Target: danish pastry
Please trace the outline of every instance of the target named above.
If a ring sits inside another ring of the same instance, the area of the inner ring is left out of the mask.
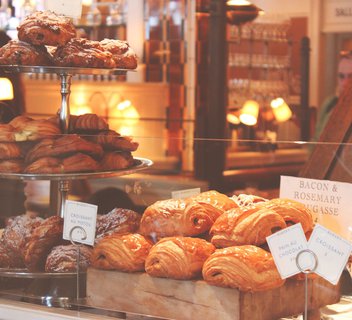
[[[0,241],[0,267],[3,268],[23,268],[24,266],[23,258],[15,252],[14,252],[8,248],[2,239]]]
[[[47,66],[52,64],[52,60],[45,47],[34,46],[30,44],[23,41],[15,40],[10,40],[9,42],[0,48],[0,65],[14,65],[43,66]]]
[[[112,54],[104,49],[101,44],[97,41],[89,40],[82,38],[72,38],[69,42],[62,46],[59,46],[54,53],[53,56],[54,61],[57,66],[69,67],[106,68],[115,68],[116,64],[112,57]]]
[[[158,201],[145,209],[141,220],[140,231],[143,235],[152,237],[155,240],[163,237],[180,236],[192,236],[201,234],[209,230],[218,216],[218,210],[209,210],[197,202],[190,199],[170,199],[166,200]]]
[[[213,225],[210,231],[210,235],[212,236],[211,242],[217,247],[227,247],[237,245],[260,245],[266,243],[266,237],[279,230],[286,228],[286,224],[283,218],[273,210],[253,206],[251,207],[242,207],[237,209],[229,210],[218,218]]]
[[[29,238],[24,251],[24,260],[25,264],[30,271],[44,271],[47,256],[54,246],[60,245],[63,241],[62,237],[63,233],[63,219],[58,216],[53,216],[46,219],[38,226],[34,230]]]
[[[103,39],[100,43],[103,48],[107,51],[111,53],[116,65],[115,68],[135,69],[137,66],[137,57],[135,53],[126,41],[117,40],[113,39]]]
[[[263,291],[279,287],[283,285],[285,280],[281,278],[278,272],[273,259],[270,253],[258,247],[249,245],[237,246],[216,250],[204,263],[202,272],[204,280],[208,283],[216,286],[236,288],[242,291]]]
[[[40,45],[57,46],[66,44],[68,41],[76,36],[76,30],[71,19],[65,16],[56,14],[56,13],[49,11],[37,11],[26,17],[18,27],[18,38],[23,41],[36,45]]]
[[[78,256],[78,246],[70,244],[72,245],[60,245],[53,248],[47,257],[45,265],[45,272],[77,272]],[[92,248],[84,245],[79,245],[79,271],[86,271],[90,263]]]
[[[163,238],[152,247],[147,257],[145,264],[145,269],[148,274],[155,277],[160,277],[184,280],[196,278],[201,275],[203,265],[206,259],[215,251],[215,247],[210,243],[203,239],[186,237],[171,237],[169,238]]]
[[[139,214],[132,210],[120,208],[116,208],[106,214],[101,215],[97,218],[96,229],[96,239],[99,239],[107,235],[112,234],[133,233],[137,231],[139,227],[140,221],[141,218]]]
[[[148,240],[141,235],[136,233],[134,234],[127,234],[121,235],[115,234],[105,237],[94,247],[91,259],[91,265],[96,268],[103,269],[130,272],[144,271],[144,264],[150,249],[151,249],[152,245]]]

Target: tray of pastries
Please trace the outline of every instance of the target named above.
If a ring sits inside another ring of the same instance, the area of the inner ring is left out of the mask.
[[[74,74],[113,75],[124,74],[128,70],[136,69],[137,65],[137,56],[133,50],[126,41],[111,39],[104,39],[101,41],[95,41],[77,37],[76,30],[71,19],[63,15],[60,15],[50,11],[37,11],[26,17],[18,27],[18,40],[11,40],[7,44],[0,48],[0,61],[1,69],[8,72],[41,73]]]

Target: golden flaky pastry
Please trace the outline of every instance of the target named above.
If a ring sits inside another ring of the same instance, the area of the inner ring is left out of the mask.
[[[98,133],[96,132],[104,131],[109,129],[108,123],[105,120],[105,119],[95,114],[89,113],[77,116],[74,115],[70,117],[70,132],[74,133],[91,132]]]
[[[21,156],[21,150],[18,144],[14,143],[4,143],[0,142],[0,160],[13,159],[20,158]]]
[[[216,247],[227,247],[237,245],[243,245],[247,244],[256,245],[260,245],[266,243],[266,237],[282,229],[286,228],[286,224],[283,218],[273,210],[257,207],[259,206],[253,206],[251,207],[243,207],[230,210],[218,218],[213,225],[210,231],[210,235],[212,236],[211,241]]]
[[[94,248],[91,259],[91,265],[96,268],[103,269],[130,272],[144,271],[144,264],[150,249],[151,249],[152,245],[146,238],[139,234],[127,234],[121,235],[115,234],[102,238]]]
[[[178,236],[192,236],[201,234],[209,230],[219,215],[219,210],[210,210],[205,206],[191,199],[170,199],[166,200],[158,201],[146,208],[141,219],[140,232],[146,236],[150,236],[155,240],[163,237]]]
[[[215,251],[215,247],[210,243],[203,239],[187,237],[172,237],[161,239],[158,243],[154,245],[150,251],[145,264],[145,269],[148,274],[155,277],[160,277],[176,279],[191,279],[199,277],[201,274],[203,265],[206,259]]]
[[[237,288],[242,291],[261,291],[268,290],[282,286],[285,281],[280,276],[270,253],[258,247],[249,245],[237,246],[216,250],[205,262],[203,268],[203,278],[208,284],[224,287]]]

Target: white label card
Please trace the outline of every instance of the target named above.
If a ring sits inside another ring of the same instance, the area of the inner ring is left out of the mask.
[[[324,226],[348,240],[352,241],[352,221],[351,216],[352,212],[350,204],[352,191],[352,184],[348,183],[311,179],[293,177],[285,176],[281,176],[280,187],[280,198],[288,198],[303,203],[306,207],[312,211],[314,221]]]
[[[54,12],[58,14],[62,14],[69,17],[76,18],[80,18],[82,13],[82,0],[44,0],[44,6],[45,10],[49,10]]]
[[[282,279],[284,279],[299,273],[301,272],[296,263],[296,257],[302,250],[306,250],[308,245],[303,229],[300,223],[299,223],[275,233],[270,236],[266,238],[272,255],[275,263]],[[311,268],[314,262],[309,255],[305,256],[303,253],[300,257],[300,267],[305,270]]]
[[[337,284],[344,268],[352,251],[352,245],[346,240],[329,230],[318,224],[314,228],[308,243],[308,249],[312,251],[317,255],[318,263],[315,273],[316,273],[331,283],[335,285]]]
[[[176,191],[173,191],[171,195],[173,199],[179,199],[191,197],[200,194],[201,190],[200,188],[194,188],[192,189],[188,189]]]
[[[66,240],[71,240],[70,235],[72,229],[72,241],[80,243],[90,245],[94,245],[96,227],[97,211],[97,206],[81,202],[66,200],[65,204],[64,223],[64,227],[63,238]]]

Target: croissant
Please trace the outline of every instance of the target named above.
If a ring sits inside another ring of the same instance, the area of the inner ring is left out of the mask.
[[[60,128],[54,123],[50,121],[44,120],[34,120],[32,121],[27,121],[24,125],[19,128],[19,132],[16,132],[15,137],[15,141],[34,141],[62,134]]]
[[[237,246],[216,250],[204,263],[202,272],[204,280],[208,283],[216,286],[236,288],[242,291],[263,291],[279,287],[283,285],[285,280],[281,278],[278,272],[273,259],[270,253],[258,247],[250,245]]]
[[[286,227],[286,223],[282,217],[274,211],[269,209],[253,206],[251,207],[243,207],[236,209],[230,210],[218,218],[213,225],[210,231],[210,235],[212,235],[211,242],[217,247],[229,247],[229,246],[250,244],[258,246],[266,242],[266,237],[277,231]]]
[[[199,194],[190,198],[194,199],[193,200],[203,205],[210,205],[214,210],[218,210],[219,211],[219,215],[230,209],[237,208],[238,206],[231,198],[214,190],[209,190],[211,191],[206,191]]]
[[[10,125],[16,129],[19,130],[23,130],[23,129],[29,121],[30,122],[35,120],[30,117],[22,115],[19,115],[10,121],[9,124]]]
[[[170,199],[168,200],[158,201],[145,209],[141,220],[140,231],[143,235],[152,237],[154,239],[173,236],[192,236],[201,234],[208,231],[218,216],[218,210],[209,210],[202,205],[191,199]]]
[[[239,196],[233,196],[232,198],[240,207],[247,206],[251,206],[256,204],[259,203],[268,201],[268,199],[265,199],[265,198],[253,195],[241,194],[237,195]]]
[[[0,172],[5,173],[19,173],[23,172],[24,166],[24,161],[21,159],[9,159],[11,160],[6,160],[0,161]]]
[[[16,141],[15,139],[15,135],[16,131],[14,127],[12,125],[8,124],[0,124],[0,141],[3,142],[12,142]]]
[[[203,265],[206,259],[215,251],[215,247],[210,243],[203,239],[186,237],[171,237],[169,238],[164,238],[154,245],[151,249],[145,263],[145,269],[148,274],[155,277],[160,277],[176,279],[192,279],[201,275]]]
[[[62,243],[63,227],[63,219],[58,216],[53,216],[46,219],[38,226],[34,229],[26,245],[24,253],[24,261],[26,265],[30,271],[40,271],[44,270],[47,256],[53,247]]]
[[[94,247],[91,258],[91,265],[96,268],[110,270],[116,270],[130,272],[144,271],[145,260],[152,245],[146,238],[139,234],[135,233],[136,234],[123,234],[125,235],[113,234],[108,236],[99,241],[97,245]]]
[[[15,143],[1,143],[0,141],[0,160],[13,159],[20,158],[21,156],[21,150],[19,146]]]
[[[134,162],[133,158],[130,152],[106,152],[103,157],[100,163],[101,169],[104,171],[118,170],[127,168],[132,166]]]
[[[301,223],[303,229],[305,233],[313,229],[313,220],[311,211],[305,207],[302,203],[293,200],[287,199],[282,199],[276,198],[278,199],[273,199],[267,202],[260,203],[260,206],[273,210],[283,218],[288,226],[298,223]]]
[[[108,130],[110,128],[109,127],[106,121],[101,117],[95,114],[82,114],[84,115],[75,116],[71,116],[70,121],[70,132],[74,133],[81,132],[86,132],[84,131],[92,132]]]

